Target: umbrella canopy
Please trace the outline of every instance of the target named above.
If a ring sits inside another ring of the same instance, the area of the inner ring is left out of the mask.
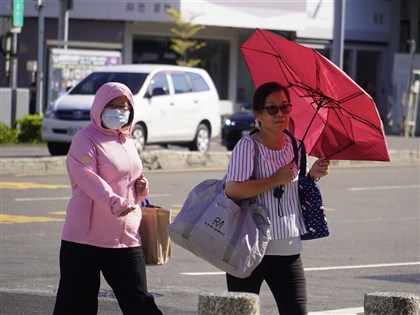
[[[295,43],[269,32],[257,29],[241,46],[241,51],[246,62],[255,86],[257,87],[266,82],[277,82],[289,88],[293,106],[292,110],[293,132],[296,138],[303,140],[307,153],[312,156],[340,160],[364,160],[389,161],[389,157],[382,123],[373,99],[345,73],[326,58],[314,50]]]

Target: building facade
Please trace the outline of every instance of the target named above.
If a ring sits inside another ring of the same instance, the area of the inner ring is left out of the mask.
[[[170,48],[170,39],[173,35],[171,17],[166,11],[169,7],[179,10],[185,18],[195,16],[193,22],[206,27],[196,35],[198,41],[206,42],[206,46],[193,54],[204,61],[200,66],[209,72],[216,84],[220,97],[228,107],[227,113],[237,104],[251,101],[254,88],[245,63],[240,52],[240,45],[258,28],[274,32],[308,47],[316,49],[329,58],[332,54],[334,30],[334,1],[311,0],[293,1],[230,1],[212,0],[96,1],[74,0],[70,2],[64,0],[50,1],[43,0],[45,19],[44,48],[46,59],[50,50],[58,47],[57,42],[61,14],[60,3],[71,3],[71,8],[68,12],[68,48],[90,42],[97,49],[109,49],[107,44],[119,44],[123,63],[175,63],[177,56]],[[343,70],[347,73],[374,98],[385,127],[402,115],[404,110],[395,111],[394,57],[396,53],[410,53],[409,39],[415,39],[417,52],[419,45],[418,35],[420,5],[418,0],[374,0],[368,1],[344,0],[344,45]],[[24,24],[18,36],[18,87],[28,87],[34,75],[27,66],[29,62],[37,60],[38,20],[37,1],[27,0],[24,4]],[[1,2],[0,14],[3,39],[7,33],[11,12],[11,1],[6,0]],[[10,85],[7,66],[0,68],[0,87],[6,87]],[[400,75],[409,77],[410,68]],[[5,56],[1,55],[0,64],[5,65]]]

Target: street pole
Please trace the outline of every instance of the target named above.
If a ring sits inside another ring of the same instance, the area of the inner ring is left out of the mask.
[[[344,36],[345,14],[345,0],[334,0],[334,16],[333,35],[332,58],[332,60],[339,68],[343,69],[343,62],[344,40]]]
[[[38,16],[38,47],[37,70],[37,98],[36,107],[38,115],[42,115],[43,110],[44,78],[44,23],[45,15],[44,11],[43,0],[36,0],[37,4]]]
[[[11,63],[10,76],[11,96],[11,127],[14,128],[16,120],[17,104],[17,33],[16,31],[12,29],[11,32],[12,36],[11,47]]]
[[[69,22],[69,9],[68,0],[60,0],[60,10],[58,32],[58,39],[64,42],[63,49],[67,49],[68,34]]]
[[[403,117],[406,117],[403,121],[403,133],[404,137],[414,136],[416,130],[411,130],[411,127],[414,122],[414,125],[417,118],[413,116],[411,112],[412,111],[411,104],[410,100],[412,99],[413,75],[416,47],[416,43],[415,39],[409,39],[408,42],[410,46],[410,64],[408,78],[408,83],[407,90],[405,96],[405,102],[404,106],[405,110]]]
[[[17,34],[21,32],[21,29],[23,25],[24,17],[24,11],[23,0],[13,0],[12,5],[12,13],[10,33],[11,35],[10,60],[11,64],[10,73],[11,101],[11,127],[14,128],[16,123],[17,103],[17,77],[18,71],[17,62],[18,64],[17,55]]]

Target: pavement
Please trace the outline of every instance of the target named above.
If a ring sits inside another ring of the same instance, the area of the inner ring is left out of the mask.
[[[145,172],[150,171],[178,171],[184,169],[226,169],[231,153],[217,142],[212,144],[212,148],[210,152],[206,153],[191,152],[184,149],[157,149],[156,146],[148,147],[141,155],[142,160],[145,167]],[[21,145],[0,145],[0,175],[13,174],[65,174],[65,156],[50,157],[45,144],[33,145],[19,144]],[[372,167],[405,166],[420,167],[420,137],[410,138],[390,135],[386,137],[390,159],[390,162],[356,161],[332,161],[332,167]],[[340,315],[338,314],[357,315],[361,315],[365,313],[363,307],[308,313],[311,315],[323,314]],[[309,163],[314,159],[309,156]]]
[[[208,170],[215,169],[226,169],[230,158],[231,153],[221,146],[219,141],[212,143],[211,151],[205,153],[191,152],[184,149],[170,148],[172,149],[160,149],[156,146],[145,147],[146,149],[141,155],[142,160],[146,171],[167,171],[187,169],[204,169]],[[47,144],[31,145],[22,144],[18,145],[0,145],[0,174],[65,174],[65,156],[60,156],[50,157],[46,145]],[[386,137],[390,159],[390,162],[363,161],[341,161],[335,160],[331,162],[333,167],[376,167],[399,166],[420,166],[420,138],[416,137],[408,138],[390,135]],[[309,157],[309,163],[313,162],[314,158]]]

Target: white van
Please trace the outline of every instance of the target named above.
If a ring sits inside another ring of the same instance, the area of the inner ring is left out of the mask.
[[[42,139],[46,141],[51,155],[63,155],[67,154],[73,135],[80,129],[89,123],[90,119],[89,113],[95,94],[99,87],[105,83],[114,81],[123,83],[130,88],[134,96],[136,110],[132,130],[132,135],[139,153],[143,150],[146,144],[160,144],[164,145],[173,144],[188,146],[190,150],[205,152],[209,150],[211,137],[218,136],[221,128],[221,118],[219,114],[219,99],[217,91],[212,80],[204,69],[167,65],[145,64],[134,65],[121,65],[102,68],[94,71],[68,92],[48,107],[42,125]]]

